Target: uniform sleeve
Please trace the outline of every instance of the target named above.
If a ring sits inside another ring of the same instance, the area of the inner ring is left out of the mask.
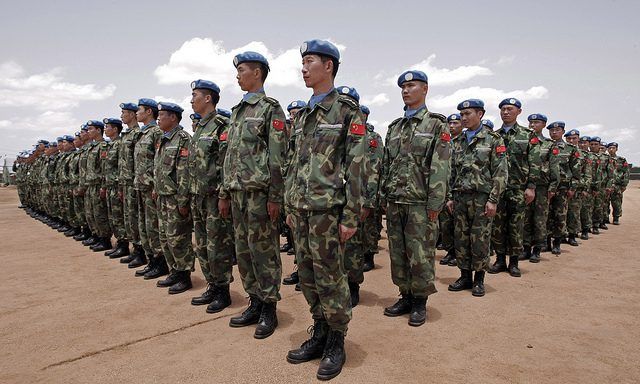
[[[218,128],[218,151],[217,156],[215,160],[216,174],[216,178],[218,181],[218,191],[215,192],[221,193],[224,177],[224,166],[223,168],[224,161],[228,147],[228,134],[229,126],[228,121],[225,121],[224,125]]]
[[[581,165],[582,161],[580,153],[578,149],[573,148],[569,162],[571,172],[571,176],[570,185],[569,189],[574,191],[580,186],[581,180]]]
[[[560,169],[560,165],[559,148],[553,143],[549,151],[549,178],[550,182],[549,186],[548,191],[554,193],[557,191],[561,176]]]
[[[183,138],[181,138],[176,161],[176,181],[177,189],[176,198],[178,207],[185,207],[190,205],[189,171],[188,162],[191,139],[189,135],[185,134]]]
[[[536,185],[540,184],[541,176],[542,163],[541,154],[541,144],[535,133],[530,136],[530,141],[528,147],[528,158],[529,170],[528,177],[526,181],[526,187],[535,189]]]
[[[440,128],[436,131],[440,134],[434,139],[435,146],[433,150],[431,159],[427,199],[427,209],[433,211],[439,211],[443,208],[447,194],[450,172],[451,146],[451,137],[447,123],[443,122],[439,122]]]
[[[384,187],[387,183],[389,175],[389,171],[391,162],[389,150],[389,141],[394,128],[393,125],[388,128],[384,146],[380,172],[379,183],[380,203],[381,207],[386,208],[387,204],[387,200],[386,191]]]
[[[585,191],[589,191],[591,186],[592,180],[592,166],[591,161],[587,155],[583,155],[586,157],[583,159],[582,176],[582,186]]]
[[[363,179],[365,170],[366,142],[364,117],[359,109],[354,111],[347,118],[345,122],[347,130],[346,143],[345,148],[346,152],[344,168],[345,170],[345,191],[346,203],[340,223],[349,228],[356,228],[358,224],[358,218],[364,198],[363,193]]]
[[[502,194],[506,188],[508,176],[508,165],[506,153],[506,148],[502,138],[496,138],[493,143],[490,158],[490,162],[492,183],[492,187],[490,192],[488,201],[497,204]]]
[[[370,208],[374,208],[376,201],[379,177],[380,160],[376,153],[378,150],[378,146],[381,145],[379,137],[375,132],[367,132],[366,137],[366,144],[365,144],[367,151],[365,158],[365,173],[363,179],[364,183],[363,186],[365,191],[364,196],[364,206]]]
[[[271,110],[269,121],[269,141],[268,145],[269,149],[269,159],[270,181],[268,196],[269,201],[282,204],[284,192],[284,180],[282,171],[285,164],[287,144],[287,140],[285,132],[285,123],[286,119],[282,108],[278,105]]]

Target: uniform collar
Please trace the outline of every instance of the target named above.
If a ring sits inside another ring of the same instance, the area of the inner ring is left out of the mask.
[[[328,92],[316,95],[312,95],[308,102],[308,106],[312,111],[316,105],[320,105],[324,110],[328,110],[333,103],[338,94],[335,88],[333,88]]]
[[[427,110],[426,105],[422,105],[422,106],[416,109],[412,109],[406,108],[405,110],[404,117],[409,119],[413,117],[417,118],[421,120],[423,118],[424,114]]]
[[[254,92],[249,92],[244,95],[243,96],[242,101],[253,105],[257,103],[260,99],[266,95],[265,92],[264,88],[260,88],[258,91]]]
[[[179,124],[169,131],[163,133],[163,138],[166,139],[170,140],[175,134],[178,130],[182,129],[182,128]]]
[[[202,127],[206,126],[217,114],[217,112],[214,108],[214,110],[202,118],[197,124],[197,126]]]
[[[149,128],[153,126],[157,126],[157,124],[155,120],[153,120],[147,124],[142,126],[140,129],[143,132],[147,130]]]

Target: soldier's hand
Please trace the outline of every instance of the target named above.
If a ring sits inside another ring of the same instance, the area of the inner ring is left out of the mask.
[[[289,214],[286,217],[286,223],[289,228],[293,229],[293,225],[292,216],[293,215]]]
[[[525,199],[526,205],[528,205],[532,203],[535,199],[535,194],[536,196],[535,189],[533,188],[527,188],[525,191]]]
[[[497,205],[496,203],[487,202],[485,206],[484,216],[489,217],[494,217],[496,213]]]
[[[277,222],[279,215],[280,209],[280,205],[281,204],[269,201],[267,203],[267,210],[270,218],[273,223]]]
[[[105,200],[106,198],[106,190],[105,188],[101,188],[99,192],[100,199]]]
[[[356,234],[357,228],[349,228],[341,224],[339,226],[339,237],[340,243],[344,244],[344,243]]]
[[[218,209],[220,213],[221,216],[226,219],[229,218],[230,214],[230,203],[229,199],[219,199],[218,204]]]
[[[362,208],[360,214],[360,220],[363,221],[368,217],[371,215],[371,208],[363,207]]]
[[[427,214],[428,218],[431,222],[433,222],[437,221],[439,213],[439,211],[429,210],[427,210]]]
[[[575,193],[575,191],[573,190],[569,190],[567,193],[567,195],[568,199],[572,199],[574,197]]]
[[[186,217],[190,214],[189,213],[190,210],[188,206],[184,206],[186,207],[180,207],[178,208],[179,212],[182,217]]]
[[[449,212],[449,213],[453,214],[454,206],[454,201],[452,200],[448,200],[446,203],[446,207]]]
[[[154,191],[152,191],[151,196],[153,200],[157,200],[158,196],[158,194]]]

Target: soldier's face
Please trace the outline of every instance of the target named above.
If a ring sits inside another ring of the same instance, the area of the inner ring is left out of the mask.
[[[237,74],[236,78],[241,89],[246,92],[253,90],[255,90],[260,81],[260,72],[259,68],[252,69],[247,63],[242,63],[237,66]]]
[[[326,81],[331,77],[331,60],[326,60],[323,64],[321,57],[317,55],[310,54],[303,57],[302,60],[302,71],[303,79],[307,88],[311,88]]]
[[[610,146],[607,150],[610,155],[615,156],[617,152],[617,147],[613,146],[611,148]]]
[[[117,128],[114,126],[110,124],[107,124],[105,127],[105,133],[109,138],[113,138],[117,136]]]
[[[460,111],[461,119],[461,124],[463,128],[475,130],[480,124],[481,120],[484,115],[484,113],[481,109],[470,108]]]
[[[580,141],[579,144],[579,148],[586,151],[587,150],[589,149],[589,143],[586,141]]]
[[[598,153],[599,151],[599,143],[594,141],[589,143],[589,147],[591,151],[591,152]]]
[[[549,130],[550,137],[555,141],[561,140],[564,133],[564,129],[560,127],[554,127]]]
[[[536,133],[540,134],[544,128],[545,126],[545,122],[540,120],[533,120],[529,122],[529,128],[534,130]]]
[[[192,91],[191,105],[194,112],[201,114],[205,113],[206,109],[206,105],[211,103],[211,96],[207,95],[203,92],[197,89]]]
[[[573,136],[568,136],[566,139],[567,142],[573,145],[578,145],[579,141],[579,136],[575,135],[571,135]]]
[[[457,120],[452,120],[454,121],[449,122],[450,133],[454,136],[458,136],[461,132],[462,130],[462,126],[461,122]]]
[[[88,132],[84,130],[82,130],[80,134],[80,137],[83,142],[87,142],[88,138]]]
[[[81,137],[76,137],[74,140],[73,145],[74,143],[75,148],[79,148],[81,147],[83,143],[81,139],[79,138]]]
[[[100,130],[93,126],[90,126],[88,129],[88,133],[91,138],[94,139],[98,138],[98,135],[96,131],[98,131]]]
[[[144,122],[148,119],[152,119],[152,113],[153,113],[151,109],[145,106],[140,106],[136,112],[136,116],[138,121]]]
[[[122,110],[121,113],[121,119],[123,122],[123,123],[128,125],[132,123],[133,122],[136,115],[136,113],[132,111],[128,110]]]
[[[426,96],[428,91],[428,86],[426,83],[419,81],[407,81],[402,84],[401,88],[401,92],[403,101],[407,106],[412,107],[418,107],[425,103]]]
[[[517,119],[517,117],[522,111],[521,109],[516,107],[517,106],[509,105],[504,105],[500,110],[501,120],[502,118],[503,123],[508,124],[506,125],[511,125],[515,123]]]
[[[159,111],[158,120],[158,125],[160,129],[166,132],[169,131],[174,128],[177,124],[177,119],[175,114],[167,111]]]
[[[606,151],[606,147],[601,145],[600,144],[599,152],[601,153],[605,153]]]
[[[291,109],[289,112],[291,120],[293,120],[296,116],[300,109],[298,108],[293,108],[295,109]]]

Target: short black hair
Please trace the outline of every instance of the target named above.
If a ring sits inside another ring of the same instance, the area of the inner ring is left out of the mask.
[[[201,91],[203,94],[211,96],[212,100],[212,103],[214,106],[218,104],[220,98],[219,94],[209,89],[202,88],[198,88],[195,90]]]
[[[152,108],[148,106],[142,105],[139,107],[146,109],[148,109],[152,111],[153,118],[157,120],[158,116],[158,109],[156,108]]]
[[[257,62],[247,62],[248,67],[253,70],[260,67],[262,80],[263,84],[266,80],[268,75],[269,70],[267,66],[263,63]]]
[[[323,64],[327,62],[329,60],[331,60],[333,64],[333,68],[332,77],[335,79],[336,76],[338,71],[339,65],[339,61],[336,59],[332,57],[323,55],[319,55]]]

